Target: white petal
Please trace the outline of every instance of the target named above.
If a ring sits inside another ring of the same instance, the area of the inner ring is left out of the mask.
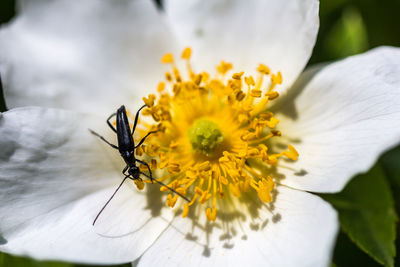
[[[316,0],[292,0],[288,1],[270,0],[256,0],[244,1],[240,0],[228,1],[213,0],[209,1],[195,0],[184,1],[168,0],[166,4],[166,10],[172,26],[176,33],[182,45],[191,45],[194,49],[194,61],[200,70],[213,69],[222,59],[233,63],[237,71],[254,71],[260,62],[266,64],[275,72],[281,70],[284,82],[283,88],[289,87],[300,73],[308,61],[315,43],[319,24],[318,16],[319,4]]]
[[[281,183],[295,188],[317,192],[336,192],[341,190],[351,177],[358,173],[367,171],[375,162],[381,153],[400,143],[400,49],[386,47],[375,49],[362,55],[355,56],[330,65],[322,69],[302,90],[295,92],[297,95],[282,105],[284,115],[279,116],[280,121],[279,128],[288,138],[299,152],[300,156],[296,162],[283,164],[288,168],[279,168],[279,172],[286,176]]]
[[[26,1],[19,16],[9,25],[0,30],[0,69],[4,85],[5,95],[8,107],[34,105],[87,111],[107,107],[112,109],[105,109],[110,112],[121,104],[140,99],[150,90],[156,87],[158,79],[163,78],[163,68],[160,62],[162,54],[171,50],[171,35],[151,1],[144,0],[115,2],[111,0],[100,1],[92,0],[76,3],[66,0],[56,1]]]
[[[197,224],[189,219],[176,218],[172,224],[150,249],[142,256],[139,262],[139,266],[328,266],[330,260],[338,227],[337,215],[332,207],[315,195],[280,186],[278,190],[277,198],[273,205],[265,206],[261,208],[257,204],[249,206],[250,214],[244,215],[247,210],[236,208],[236,212],[227,217],[223,224],[219,221],[215,224],[210,223],[205,226]],[[240,224],[235,224],[234,220],[240,220]],[[219,210],[219,216],[224,210]]]
[[[171,219],[160,213],[153,216],[154,211],[158,211],[160,207],[150,205],[149,201],[153,202],[154,198],[147,200],[144,195],[138,194],[131,184],[125,184],[126,191],[119,191],[116,198],[111,201],[113,205],[106,208],[105,212],[111,211],[114,217],[103,214],[99,218],[95,226],[92,226],[93,220],[98,212],[115,188],[99,192],[57,208],[50,212],[39,216],[20,226],[17,232],[5,239],[9,241],[0,248],[6,252],[26,255],[40,259],[64,260],[74,262],[105,264],[118,264],[133,261],[145,251],[168,225]],[[100,228],[98,224],[104,224]],[[169,211],[164,209],[165,213]]]
[[[38,108],[20,108],[3,113],[0,122],[0,202],[0,250],[17,254],[22,254],[41,259],[55,259],[84,262],[107,263],[118,263],[132,261],[145,251],[169,222],[160,212],[160,195],[138,193],[130,181],[125,184],[99,218],[95,227],[91,226],[95,217],[121,180],[122,161],[117,151],[111,148],[89,133],[88,128],[99,129],[106,127],[105,122],[96,118],[58,110]],[[159,205],[149,205],[150,197],[152,202]]]

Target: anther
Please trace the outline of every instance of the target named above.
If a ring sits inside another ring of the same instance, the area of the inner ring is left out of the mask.
[[[170,53],[165,54],[162,58],[161,61],[161,62],[165,64],[173,63],[174,62],[173,55]]]
[[[187,59],[186,60],[190,59],[192,51],[190,47],[188,47],[184,49],[181,55],[182,60],[183,59]]]
[[[258,65],[257,71],[261,73],[266,75],[270,74],[270,70],[267,66],[263,64],[259,64],[259,67]]]

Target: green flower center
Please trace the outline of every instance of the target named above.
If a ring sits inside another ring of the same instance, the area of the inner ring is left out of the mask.
[[[206,119],[199,119],[194,122],[192,126],[188,129],[187,134],[191,143],[193,150],[199,152],[208,156],[212,154],[215,149],[221,144],[224,138],[217,124],[213,122]]]

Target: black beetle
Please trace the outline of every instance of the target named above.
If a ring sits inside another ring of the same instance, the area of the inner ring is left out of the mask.
[[[126,166],[122,172],[125,176],[124,178],[113,194],[99,212],[93,222],[93,226],[100,215],[115,195],[125,181],[126,179],[137,180],[137,179],[141,180],[140,175],[143,175],[148,178],[153,182],[156,182],[163,186],[164,186],[187,201],[190,202],[186,197],[159,181],[153,178],[151,170],[149,166],[146,162],[140,160],[135,157],[135,149],[142,145],[146,138],[151,134],[157,131],[150,131],[142,138],[136,146],[134,142],[133,137],[137,124],[140,111],[147,105],[144,105],[137,111],[134,123],[131,131],[128,118],[126,112],[125,106],[123,105],[116,111],[118,112],[111,114],[107,120],[108,126],[117,134],[118,146],[112,144],[99,134],[90,129],[89,130],[92,134],[98,137],[112,147],[119,150],[120,153],[126,164]],[[136,167],[136,162],[144,165],[148,168],[149,174],[142,173],[137,165]],[[116,128],[111,124],[110,119],[116,115]]]

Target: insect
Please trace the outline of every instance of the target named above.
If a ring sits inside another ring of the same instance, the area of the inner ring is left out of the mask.
[[[142,175],[150,179],[153,184],[155,182],[166,187],[171,191],[178,195],[190,203],[189,199],[163,183],[153,178],[151,170],[147,163],[135,157],[135,149],[142,145],[146,138],[157,131],[150,131],[141,139],[137,145],[135,145],[133,137],[137,124],[140,112],[147,105],[144,105],[137,111],[132,129],[131,131],[125,107],[123,104],[117,111],[108,117],[107,122],[108,126],[117,134],[118,146],[111,143],[102,136],[90,129],[89,132],[96,136],[113,148],[119,150],[121,157],[125,160],[126,165],[122,172],[125,177],[109,199],[98,213],[93,222],[93,226],[101,214],[106,207],[116,194],[126,180],[131,179],[132,181],[141,180],[140,175]],[[139,163],[147,167],[149,175],[140,171],[140,170],[136,163]],[[112,125],[110,121],[116,115],[116,128]]]

